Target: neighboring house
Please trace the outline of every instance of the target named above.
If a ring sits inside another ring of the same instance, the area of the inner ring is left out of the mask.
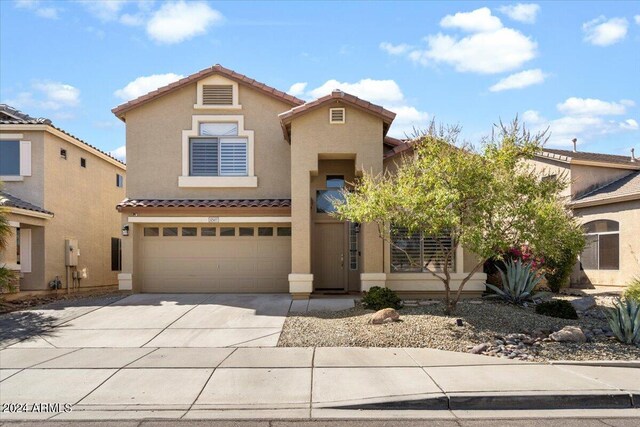
[[[634,155],[624,156],[555,149],[545,149],[533,162],[540,173],[547,178],[562,177],[569,180],[570,184],[563,194],[574,213],[584,225],[587,245],[579,260],[580,264],[572,276],[572,285],[605,286],[625,286],[634,276],[640,276],[640,162]]]
[[[338,91],[309,103],[218,65],[214,66],[114,108],[113,113],[126,123],[128,177],[127,198],[118,205],[127,237],[123,237],[123,270],[119,276],[120,288],[143,292],[290,292],[294,297],[305,298],[312,293],[360,292],[376,285],[413,293],[442,292],[443,284],[431,274],[409,266],[405,255],[384,243],[374,225],[342,222],[330,216],[334,197],[365,171],[378,174],[393,163],[393,148],[402,143],[386,136],[396,114],[351,95]],[[439,260],[427,240],[417,236],[399,242],[426,265],[437,266]],[[454,280],[460,281],[472,260],[460,250],[452,266]],[[484,274],[477,274],[465,288],[475,295],[484,289]]]
[[[49,289],[49,283],[58,278],[65,289],[66,285],[86,288],[113,285],[117,284],[117,274],[120,268],[120,216],[113,208],[124,196],[125,164],[56,127],[48,119],[34,118],[1,103],[0,108],[0,179],[3,185],[0,195],[0,203],[8,208],[10,224],[14,231],[10,237],[7,250],[0,254],[0,262],[20,272],[20,290],[41,291]],[[73,276],[75,271],[82,278],[74,283]]]

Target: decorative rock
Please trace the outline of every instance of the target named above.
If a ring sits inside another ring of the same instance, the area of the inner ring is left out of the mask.
[[[392,322],[399,321],[400,317],[399,313],[395,309],[391,308],[386,308],[380,310],[373,314],[368,323],[375,324],[380,324]]]
[[[596,306],[596,302],[595,298],[591,296],[581,298],[570,301],[571,305],[578,311],[584,312],[591,308]]]
[[[586,337],[582,330],[578,327],[572,326],[567,326],[559,331],[553,333],[548,337],[552,340],[558,342],[574,342],[583,343],[587,341]]]
[[[488,343],[482,343],[472,348],[470,352],[474,354],[478,354],[482,353],[490,347],[490,344]]]

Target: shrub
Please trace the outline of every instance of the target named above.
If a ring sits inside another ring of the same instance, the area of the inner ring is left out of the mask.
[[[564,287],[567,283],[572,270],[576,262],[578,253],[571,250],[566,250],[557,258],[548,258],[545,265],[547,284],[551,291],[558,293],[562,287]]]
[[[627,299],[633,300],[640,305],[640,276],[633,279],[629,284],[623,295]]]
[[[15,281],[17,278],[17,274],[13,271],[9,269],[2,265],[0,265],[0,293],[9,292],[15,292]]]
[[[622,298],[614,302],[614,308],[606,309],[606,314],[608,319],[609,325],[617,339],[622,342],[628,344],[640,344],[640,304],[631,299]]]
[[[565,300],[553,300],[551,301],[546,301],[536,305],[535,310],[537,314],[558,318],[569,319],[578,319],[577,313],[575,309],[571,304],[571,303]]]
[[[509,260],[505,263],[506,271],[499,270],[502,281],[502,289],[488,283],[485,285],[497,294],[492,296],[499,297],[508,302],[513,304],[520,305],[533,297],[533,289],[540,283],[542,276],[536,275],[531,263],[524,263],[520,260],[515,261]],[[543,295],[538,293],[537,296]]]
[[[375,310],[380,310],[386,308],[398,309],[402,307],[401,300],[393,290],[376,286],[373,286],[369,291],[364,293],[362,300],[363,305],[367,308]]]

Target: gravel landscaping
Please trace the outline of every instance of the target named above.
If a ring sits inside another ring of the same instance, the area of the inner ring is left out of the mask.
[[[596,306],[580,313],[578,320],[559,319],[536,314],[533,307],[522,308],[491,300],[469,300],[461,301],[454,316],[448,317],[443,314],[443,305],[438,301],[418,301],[399,310],[401,321],[379,325],[372,325],[368,323],[373,311],[365,309],[361,306],[337,312],[313,312],[302,314],[290,314],[286,321],[278,345],[284,347],[331,346],[364,347],[424,347],[461,352],[472,352],[489,356],[514,358],[533,361],[570,360],[640,360],[640,348],[620,343],[613,338],[602,311],[603,307],[612,305],[613,297],[597,296]],[[576,326],[581,328],[588,341],[583,343],[555,342],[548,336],[566,326]],[[457,326],[456,319],[462,319],[464,326]],[[571,301],[575,297],[560,297]]]

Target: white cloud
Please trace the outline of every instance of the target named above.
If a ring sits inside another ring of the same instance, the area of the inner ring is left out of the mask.
[[[404,137],[412,134],[413,128],[423,128],[428,125],[429,113],[418,110],[416,107],[410,105],[399,86],[394,80],[385,80],[363,79],[353,83],[346,82],[342,82],[332,79],[317,87],[304,93],[306,99],[317,98],[330,94],[334,89],[339,89],[345,92],[359,97],[365,100],[382,106],[396,113],[396,117],[390,130],[389,135],[399,137]],[[306,89],[307,83],[296,83],[296,85],[303,85]]]
[[[621,128],[627,130],[638,130],[640,126],[639,125],[637,121],[633,119],[628,119],[620,123]]]
[[[126,147],[127,146],[123,145],[111,151],[109,151],[109,154],[117,159],[122,161],[125,162],[126,160]]]
[[[114,95],[125,101],[131,100],[148,93],[160,87],[167,85],[184,77],[185,76],[172,73],[167,73],[165,74],[158,74],[147,76],[142,76],[137,78],[129,83],[123,88],[115,91]]]
[[[582,27],[585,34],[584,40],[596,46],[608,46],[621,41],[626,37],[628,26],[628,21],[624,18],[612,18],[608,20],[602,15],[594,20],[584,23]]]
[[[493,16],[488,8],[481,8],[470,12],[447,15],[441,20],[440,25],[445,28],[458,29],[472,33],[466,36],[452,35],[440,33],[428,35],[423,39],[428,46],[421,48],[413,48],[407,44],[393,45],[386,43],[381,43],[380,48],[393,55],[404,55],[412,61],[425,66],[430,66],[440,63],[449,65],[459,72],[471,72],[485,74],[492,74],[515,70],[537,55],[537,43],[517,30],[503,26],[499,18]]]
[[[514,29],[502,28],[496,31],[478,33],[459,39],[451,36],[440,34],[427,36],[428,50],[414,50],[409,54],[409,58],[423,65],[429,65],[432,61],[445,63],[450,65],[460,72],[473,72],[487,74],[493,74],[513,70],[519,67],[536,56],[537,44],[529,38]]]
[[[298,96],[304,94],[307,84],[306,82],[298,82],[300,83],[295,83],[291,86],[287,92],[288,93],[294,96]]]
[[[635,23],[639,25],[640,25],[640,13],[639,15],[635,15],[634,18]]]
[[[135,14],[123,13],[119,18],[119,22],[124,25],[129,26],[142,26],[145,22],[144,15],[140,13]]]
[[[58,13],[59,9],[49,4],[45,7],[42,2],[38,0],[15,0],[15,7],[17,8],[24,9],[32,11],[37,15],[43,18],[50,19],[58,19],[59,17]]]
[[[540,123],[544,120],[538,111],[532,110],[527,110],[521,115],[523,122],[527,125],[532,126]]]
[[[502,28],[502,24],[499,18],[493,16],[490,9],[485,7],[469,12],[459,12],[454,15],[446,15],[440,22],[440,26],[444,28],[457,28],[469,32],[483,32],[494,31]]]
[[[406,53],[412,48],[410,45],[406,44],[393,45],[393,44],[387,42],[383,42],[379,44],[380,49],[381,49],[392,55],[401,55]]]
[[[58,82],[44,81],[36,81],[32,83],[29,91],[19,92],[14,98],[5,100],[3,102],[19,109],[29,110],[30,109],[56,111],[56,118],[70,118],[74,115],[68,111],[63,111],[77,107],[80,103],[80,90],[70,85]]]
[[[520,89],[529,86],[542,83],[547,76],[539,69],[531,69],[510,75],[502,79],[488,89],[493,92],[496,92],[513,89]]]
[[[207,3],[201,2],[188,2],[180,1],[167,3],[163,4],[161,8],[154,13],[148,22],[146,28],[148,36],[159,43],[173,44],[181,42],[199,35],[205,34],[210,26],[221,23],[223,19],[222,14],[216,10],[212,9]]]
[[[502,13],[506,15],[510,18],[517,21],[530,24],[535,23],[540,7],[538,4],[531,3],[527,4],[517,3],[519,4],[502,6],[498,10]]]
[[[570,97],[561,103],[557,104],[557,110],[564,114],[574,116],[589,116],[612,115],[621,115],[626,113],[626,106],[632,106],[634,105],[633,101],[623,100],[620,102],[609,102],[591,98],[584,98]]]
[[[129,0],[110,0],[106,1],[84,0],[78,0],[87,10],[90,13],[100,20],[104,22],[114,21],[118,19],[120,12]]]

